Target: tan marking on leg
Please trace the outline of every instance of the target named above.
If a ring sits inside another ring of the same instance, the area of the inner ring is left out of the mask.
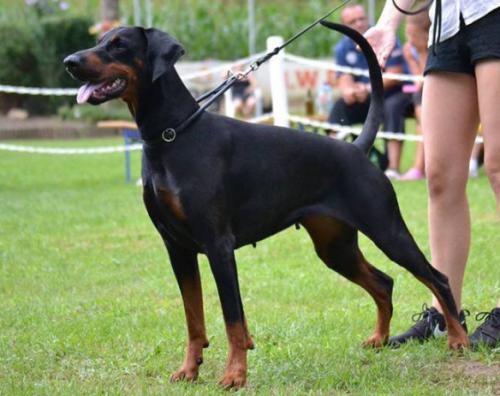
[[[249,331],[246,319],[245,318],[244,325],[246,337],[246,343],[247,349],[252,350],[256,347],[255,346],[251,333]]]
[[[391,307],[391,296],[378,283],[375,277],[370,270],[371,265],[361,256],[362,263],[360,266],[361,272],[353,281],[365,289],[373,298],[377,306],[377,322],[373,335],[363,342],[363,346],[368,347],[381,347],[386,344],[389,337],[390,327],[390,321],[392,316]]]
[[[193,381],[197,379],[199,367],[203,361],[203,348],[208,347],[208,340],[206,334],[203,309],[202,291],[199,272],[194,280],[184,280],[181,285],[181,289],[184,305],[188,331],[188,341],[185,358],[181,368],[171,375],[171,381],[186,380]]]
[[[390,325],[390,321],[392,316],[391,307],[391,297],[387,292],[377,281],[376,275],[369,270],[371,266],[365,259],[359,249],[357,250],[358,264],[357,268],[352,269],[357,271],[355,276],[342,275],[365,289],[373,298],[377,306],[377,323],[373,335],[364,342],[364,346],[380,347],[386,343],[389,337]],[[300,221],[304,226],[312,238],[316,250],[319,256],[327,265],[336,271],[336,266],[330,255],[331,244],[343,236],[346,231],[348,226],[332,217],[322,216],[310,216]]]
[[[329,252],[329,244],[340,236],[345,229],[345,225],[333,218],[324,216],[309,216],[300,221],[309,234],[314,244],[315,250],[322,261],[326,264],[330,261]]]
[[[456,318],[451,314],[446,305],[444,300],[438,290],[431,284],[426,280],[420,277],[417,277],[420,281],[426,285],[432,292],[439,302],[443,311],[443,315],[445,319],[448,333],[448,347],[453,350],[458,350],[469,347],[469,340],[467,334]]]
[[[234,324],[226,324],[226,329],[229,345],[228,359],[223,377],[219,382],[219,384],[227,388],[240,388],[244,386],[246,382],[247,366],[247,351],[248,347],[247,332],[244,324],[240,323]]]

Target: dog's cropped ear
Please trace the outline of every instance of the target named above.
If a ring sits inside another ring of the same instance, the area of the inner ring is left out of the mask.
[[[180,44],[180,43],[171,36],[164,32],[153,28],[149,28],[144,30],[148,45],[147,56],[152,69],[152,81],[155,81],[168,70],[168,68],[174,65],[177,61],[185,52],[184,48]]]

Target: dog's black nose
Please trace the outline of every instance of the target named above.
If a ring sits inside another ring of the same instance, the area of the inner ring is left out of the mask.
[[[80,65],[82,60],[81,56],[80,56],[76,54],[74,54],[67,56],[63,61],[63,62],[67,70],[71,73],[78,69],[79,65]]]

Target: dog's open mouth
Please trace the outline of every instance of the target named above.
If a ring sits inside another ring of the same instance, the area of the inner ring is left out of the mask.
[[[92,103],[99,103],[118,97],[125,89],[127,85],[127,81],[123,78],[118,77],[114,79],[96,83],[94,82],[88,82],[79,88],[77,96],[77,102],[80,104],[87,102]]]

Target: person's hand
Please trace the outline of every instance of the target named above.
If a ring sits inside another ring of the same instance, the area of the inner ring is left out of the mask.
[[[395,31],[389,28],[376,25],[365,32],[364,36],[368,41],[372,47],[377,57],[379,63],[382,68],[384,67],[396,43],[396,38]]]

